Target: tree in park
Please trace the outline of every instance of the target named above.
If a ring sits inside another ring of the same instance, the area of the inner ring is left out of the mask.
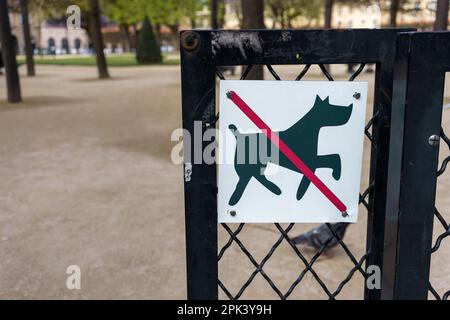
[[[24,48],[26,59],[27,72],[28,76],[35,76],[35,69],[33,55],[33,47],[31,37],[30,25],[29,18],[29,8],[30,0],[8,0],[10,10],[16,13],[20,13],[22,20],[22,27],[24,43]]]
[[[135,26],[142,20],[145,13],[142,11],[141,4],[140,0],[104,0],[104,12],[107,17],[118,24],[120,28],[122,40],[122,44],[124,51],[128,51],[134,48],[133,43],[130,35],[129,28],[131,26]]]
[[[391,0],[391,4],[389,8],[389,14],[390,18],[389,21],[389,26],[395,28],[397,24],[397,17],[399,9],[399,5],[401,0]]]
[[[225,0],[219,0],[218,3],[218,27],[220,28],[224,28],[225,24],[225,17],[226,11]]]
[[[101,12],[99,2],[99,0],[79,0],[75,2],[80,8],[82,13],[81,18],[81,27],[86,30],[89,37],[93,44],[96,55],[96,61],[98,73],[100,79],[109,78],[109,75],[106,60],[104,53],[104,46],[103,37],[101,31]],[[58,18],[60,19],[65,17],[67,7],[74,4],[74,0],[34,0],[35,2],[40,4],[40,8],[43,10],[46,17]]]
[[[146,13],[151,21],[157,25],[164,25],[168,27],[173,34],[177,34],[179,29],[180,21],[182,16],[186,15],[183,9],[185,9],[189,6],[185,4],[190,2],[192,0],[140,0],[145,2],[147,8],[144,12]],[[187,1],[186,3],[183,1]]]
[[[391,0],[391,3],[389,9],[389,18],[390,16],[389,22],[389,26],[393,28],[397,27],[397,20],[398,14],[400,11],[404,11],[404,7],[412,0]]]
[[[28,76],[35,76],[35,69],[33,55],[33,46],[31,40],[31,36],[29,18],[29,10],[28,6],[29,2],[28,0],[20,0],[20,8],[22,19],[23,33],[25,45],[25,51],[27,68],[27,72]]]
[[[159,45],[155,37],[151,23],[147,15],[143,20],[141,29],[139,34],[137,51],[136,54],[136,58],[139,63],[143,64],[162,63],[162,58]]]
[[[324,20],[324,28],[329,29],[331,28],[332,24],[332,13],[335,0],[325,0]]]
[[[211,29],[218,29],[223,28],[225,21],[224,22],[225,16],[225,5],[224,0],[209,0],[210,3],[209,3],[211,15]],[[197,7],[196,6],[196,11],[197,11],[201,10],[203,5],[204,5],[203,1],[193,0],[191,0],[191,2],[195,2]],[[191,10],[192,15],[197,13],[193,10]],[[193,28],[195,28],[194,25]]]
[[[310,20],[315,19],[319,17],[322,5],[321,6],[321,1],[299,0],[266,0],[266,4],[269,10],[269,15],[272,19],[273,23],[272,27],[274,28],[278,27],[285,28],[293,28],[292,21],[301,16],[305,18]]]
[[[204,6],[208,4],[208,0],[183,0],[180,4],[180,10],[179,14],[178,19],[184,16],[188,18],[191,25],[191,28],[195,29],[197,26],[197,13],[202,10]],[[221,24],[221,11],[224,6],[221,0],[209,0],[211,8],[211,22],[216,24],[217,28],[220,28]]]
[[[242,9],[242,29],[265,29],[264,18],[264,0],[247,0],[241,1]],[[253,67],[250,73],[248,74],[246,79],[251,80],[264,80],[264,73],[263,66],[259,65]]]
[[[9,12],[7,0],[0,0],[0,39],[2,48],[2,52],[5,68],[7,87],[7,95],[9,103],[16,103],[22,101],[21,94],[20,81],[18,73],[18,69],[15,50],[14,43],[12,36],[11,29],[8,12]]]
[[[437,1],[436,12],[436,19],[434,25],[434,30],[447,30],[448,20],[449,4],[450,0],[439,0]]]
[[[211,28],[214,29],[220,29],[224,27],[225,23],[225,10],[226,12],[225,4],[226,0],[208,0],[210,1],[211,13]],[[191,11],[193,15],[194,14],[197,15],[197,11],[200,11],[203,7],[205,5],[204,0],[191,0],[191,2],[196,2],[196,11]],[[232,9],[233,7],[233,2],[228,2],[228,3]]]
[[[104,44],[102,35],[101,30],[101,20],[100,13],[99,0],[90,0],[90,16],[91,34],[94,47],[96,54],[96,58],[99,77],[101,79],[109,78],[109,75],[106,60],[104,53]]]
[[[104,8],[104,12],[107,17],[121,26],[122,33],[131,48],[131,43],[127,27],[132,26],[137,35],[137,25],[147,16],[155,25],[155,30],[158,41],[160,37],[160,30],[161,26],[165,25],[171,30],[173,34],[177,34],[181,17],[187,17],[191,23],[193,29],[196,27],[197,12],[203,8],[207,0],[103,0]]]
[[[232,12],[238,21],[240,26],[242,26],[242,10],[241,1],[239,0],[230,0],[228,3],[230,12]]]
[[[211,28],[213,29],[217,29],[219,28],[218,23],[218,0],[211,0],[210,8],[211,14]]]

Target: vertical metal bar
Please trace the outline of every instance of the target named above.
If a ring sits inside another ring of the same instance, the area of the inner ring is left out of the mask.
[[[400,187],[396,209],[389,213],[388,227],[393,231],[391,238],[386,238],[386,257],[383,275],[383,298],[390,299],[427,299],[430,267],[433,224],[439,147],[429,145],[429,137],[440,133],[445,72],[441,61],[434,59],[435,51],[430,49],[438,46],[439,38],[428,35],[410,34],[407,42],[398,42],[409,49],[408,63],[405,67],[405,55],[398,55],[395,79],[396,92],[407,92],[400,98],[395,100],[394,108],[404,108],[404,127]],[[442,53],[447,54],[444,47]]]
[[[427,299],[431,253],[436,184],[436,172],[438,157],[438,147],[429,146],[428,140],[431,135],[439,135],[440,131],[444,80],[444,73],[434,74],[423,68],[420,73],[420,78],[415,81],[408,81],[406,113],[401,186],[401,194],[399,206],[399,222],[397,256],[397,273],[394,298],[407,299]]]
[[[184,187],[185,197],[186,249],[187,273],[187,299],[218,299],[217,235],[217,203],[216,164],[205,164],[202,159],[194,159],[195,145],[200,146],[202,154],[206,144],[201,140],[205,127],[194,123],[195,119],[200,121],[204,107],[210,107],[215,105],[215,68],[212,57],[211,48],[211,32],[204,32],[186,31],[181,33],[181,60],[183,128],[188,131],[190,136],[184,135],[184,147],[185,157],[184,161],[185,177]]]
[[[381,47],[379,61],[377,64],[375,80],[374,101],[374,109],[373,113],[378,115],[374,120],[372,132],[373,140],[371,151],[370,180],[374,185],[369,197],[369,210],[367,226],[367,249],[368,255],[366,266],[375,265],[382,269],[383,265],[384,231],[385,218],[389,205],[387,202],[387,198],[390,191],[387,187],[389,182],[388,178],[390,171],[390,140],[391,128],[392,96],[393,69],[395,58],[395,45],[398,32],[386,32],[380,43]],[[381,296],[381,289],[369,289],[365,286],[365,300],[378,300]]]
[[[386,162],[387,154],[387,150],[385,149],[386,133],[383,134],[383,130],[380,124],[380,120],[381,114],[384,110],[380,104],[380,99],[379,88],[382,86],[381,81],[383,71],[381,70],[382,64],[378,62],[376,68],[373,115],[378,114],[380,115],[374,120],[372,128],[372,136],[373,138],[371,148],[369,181],[374,183],[373,189],[369,195],[369,207],[367,219],[366,251],[369,253],[366,262],[366,268],[371,265],[375,265],[380,266],[380,262],[382,258],[382,251],[380,245],[384,231],[382,227],[384,216],[384,202],[382,198],[384,193],[380,171],[382,170],[381,163]],[[365,285],[365,300],[379,300],[379,290],[375,289],[369,290]]]
[[[393,94],[391,121],[392,130],[390,140],[390,148],[389,171],[387,187],[388,192],[386,201],[387,205],[385,224],[383,266],[382,287],[381,298],[387,300],[393,299],[394,295],[395,269],[398,232],[398,206],[400,195],[400,189],[401,169],[403,145],[405,104],[407,80],[407,71],[409,59],[409,35],[399,35],[397,42],[396,58],[394,67]]]

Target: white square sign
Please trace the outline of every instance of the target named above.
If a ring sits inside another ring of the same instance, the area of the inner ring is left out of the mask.
[[[253,223],[292,222],[304,223],[349,222],[353,223],[357,221],[367,94],[367,82],[321,81],[243,81],[225,80],[220,82],[220,97],[218,191],[218,223],[245,222]]]

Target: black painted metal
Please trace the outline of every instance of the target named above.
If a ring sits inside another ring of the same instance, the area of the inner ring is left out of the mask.
[[[188,150],[194,150],[194,139],[188,142],[186,138],[184,142],[185,158],[185,209],[187,273],[187,293],[188,299],[218,299],[217,281],[218,275],[217,268],[217,238],[216,165],[194,164],[194,159],[187,159]],[[182,67],[181,72],[182,80],[183,128],[189,131],[191,137],[195,137],[194,130],[194,120],[202,120],[197,118],[198,109],[214,108],[215,94],[215,66],[211,56],[211,33],[202,33],[201,43],[192,50],[181,50]]]
[[[398,51],[395,66],[393,107],[392,126],[399,129],[392,133],[391,147],[399,149],[392,161],[397,162],[397,157],[402,156],[401,168],[396,162],[393,169],[397,182],[389,186],[391,194],[390,205],[386,221],[385,259],[383,269],[383,284],[382,297],[386,299],[427,299],[429,290],[436,298],[441,298],[429,281],[431,253],[439,249],[439,243],[450,234],[449,225],[435,207],[435,198],[437,178],[445,171],[445,162],[438,167],[439,146],[434,146],[428,141],[432,135],[440,136],[443,144],[450,148],[450,142],[441,127],[445,72],[450,70],[450,32],[410,33],[400,35],[398,41]],[[433,225],[434,215],[445,229],[432,247]],[[443,298],[447,298],[450,291],[443,294]]]
[[[392,209],[387,202],[388,184],[390,128],[393,71],[396,39],[398,32],[411,30],[391,29],[377,30],[354,29],[350,30],[299,30],[185,31],[181,33],[183,125],[193,136],[195,120],[203,121],[203,127],[213,127],[217,118],[215,110],[215,81],[214,76],[217,66],[228,65],[270,65],[285,64],[306,65],[297,78],[301,79],[312,64],[356,63],[363,64],[376,63],[374,113],[366,128],[366,134],[372,142],[370,182],[369,188],[361,195],[360,202],[368,209],[367,252],[358,261],[330,225],[328,225],[334,237],[347,254],[354,264],[348,275],[335,291],[329,291],[311,267],[326,247],[318,251],[309,262],[295,246],[288,235],[291,225],[285,229],[276,225],[281,235],[266,257],[258,263],[237,237],[244,225],[240,225],[234,232],[225,224],[224,229],[230,234],[230,240],[217,255],[216,166],[205,164],[192,164],[192,172],[187,180],[185,175],[185,198],[188,293],[188,299],[216,299],[218,295],[218,284],[229,298],[234,299],[239,297],[257,273],[261,274],[282,299],[286,299],[307,272],[311,272],[329,297],[334,299],[357,270],[366,276],[362,264],[382,266],[385,216]],[[262,267],[271,256],[281,241],[287,241],[306,266],[287,293],[282,293],[264,272]],[[236,242],[255,267],[255,272],[236,295],[231,294],[217,276],[217,262],[232,242]],[[366,290],[365,299],[380,299],[380,290]],[[185,150],[194,147],[194,143],[185,140]],[[269,70],[277,80],[276,70],[270,67]],[[190,160],[185,159],[185,168],[189,167]],[[363,69],[360,68],[351,80]],[[221,73],[217,72],[218,77],[223,78]],[[331,80],[325,69],[325,75]]]

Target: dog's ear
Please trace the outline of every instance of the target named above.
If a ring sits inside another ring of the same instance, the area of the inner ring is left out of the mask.
[[[319,95],[316,95],[316,99],[315,102],[317,103],[318,102],[322,102],[322,100]]]
[[[322,101],[326,103],[329,104],[329,96],[327,96],[325,100]]]

